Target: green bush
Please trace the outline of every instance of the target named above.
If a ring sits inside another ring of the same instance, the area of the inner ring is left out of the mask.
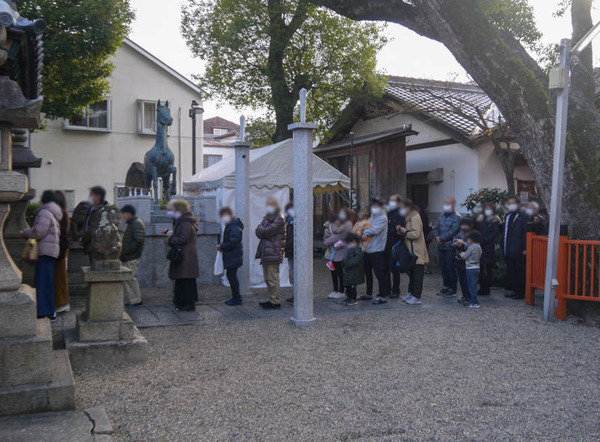
[[[503,212],[503,206],[509,196],[509,192],[498,188],[482,188],[477,191],[470,189],[472,193],[469,194],[466,199],[461,205],[471,212],[478,206],[481,206],[485,203],[491,203],[496,205],[498,212]]]

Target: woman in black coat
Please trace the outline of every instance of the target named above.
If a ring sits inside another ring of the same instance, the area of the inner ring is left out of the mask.
[[[169,274],[169,278],[174,281],[174,294],[173,301],[177,309],[183,311],[194,311],[196,302],[198,301],[197,284],[196,280],[199,276],[199,263],[197,251],[197,234],[199,221],[192,213],[188,202],[184,200],[170,201],[167,207],[167,212],[168,216],[174,219],[173,231],[168,240],[169,247],[177,247],[181,248],[183,259],[177,262],[170,260]]]
[[[237,273],[239,267],[243,266],[243,248],[242,239],[244,226],[239,218],[234,218],[232,210],[228,207],[223,207],[219,212],[220,219],[225,226],[222,242],[216,247],[223,253],[223,262],[226,273],[232,292],[232,298],[224,303],[230,306],[242,305],[242,300]]]
[[[479,295],[489,295],[493,277],[493,273],[496,266],[496,242],[500,232],[500,218],[496,215],[494,205],[487,202],[484,206],[484,213],[478,219],[476,228],[479,230],[482,236],[481,247],[483,253],[480,262],[480,275],[479,279],[480,287]]]

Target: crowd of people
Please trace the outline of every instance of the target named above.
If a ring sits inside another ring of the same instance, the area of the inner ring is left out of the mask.
[[[389,298],[401,298],[400,279],[402,273],[408,276],[408,288],[401,300],[410,305],[422,304],[423,284],[429,261],[429,243],[435,241],[442,283],[437,295],[447,298],[458,297],[458,302],[470,308],[480,308],[479,297],[489,295],[498,263],[497,250],[501,250],[506,269],[506,296],[516,299],[524,298],[525,276],[526,233],[532,223],[539,234],[547,232],[546,220],[535,201],[522,205],[517,197],[510,197],[506,202],[506,214],[502,220],[496,204],[489,202],[480,207],[476,216],[464,217],[458,214],[454,197],[446,197],[440,217],[431,226],[427,215],[418,205],[394,193],[386,201],[372,200],[369,211],[356,214],[345,206],[326,222],[324,229],[325,264],[331,274],[332,290],[328,297],[341,300],[346,307],[369,301],[376,305],[385,304]],[[32,227],[21,232],[21,237],[37,239],[38,253],[35,274],[38,316],[55,320],[56,313],[70,310],[67,264],[71,239],[71,227],[65,195],[59,191],[46,190],[42,195]],[[200,274],[197,245],[198,218],[192,213],[189,203],[182,198],[168,202],[166,215],[172,220],[172,227],[161,232],[167,236],[169,269],[169,277],[173,282],[173,303],[179,311],[193,311],[198,300],[197,278]],[[259,304],[264,310],[281,309],[280,266],[287,258],[290,283],[294,282],[294,207],[292,201],[282,210],[277,199],[267,198],[264,216],[254,232],[259,241],[254,257],[260,261],[269,299]],[[126,226],[122,239],[120,261],[133,272],[133,279],[124,282],[124,304],[137,307],[143,303],[137,276],[144,246],[146,228],[133,206],[125,205],[120,211]],[[237,271],[243,264],[243,245],[244,225],[228,206],[218,211],[224,232],[217,247],[222,256],[224,272],[231,288],[231,298],[225,302],[230,306],[237,306],[243,303]],[[103,209],[107,206],[105,190],[97,185],[90,190],[84,229],[79,241],[92,261],[92,234],[97,226]],[[293,296],[286,301],[293,304]]]

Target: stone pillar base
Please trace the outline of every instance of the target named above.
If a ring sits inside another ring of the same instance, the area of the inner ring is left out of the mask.
[[[75,409],[75,394],[74,381],[67,352],[63,350],[53,351],[51,360],[52,370],[51,380],[48,382],[0,388],[0,416],[34,413]]]
[[[316,324],[317,320],[316,318],[309,319],[307,320],[297,319],[293,317],[291,318],[290,319],[290,323],[298,327],[309,327],[315,324]]]

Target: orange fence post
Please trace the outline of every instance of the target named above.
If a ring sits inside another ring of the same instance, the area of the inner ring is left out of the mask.
[[[534,259],[538,257],[533,257],[533,238],[536,234],[533,232],[527,232],[526,241],[526,279],[525,296],[526,304],[531,306],[535,305],[535,289],[532,284],[533,276],[533,267]]]
[[[559,241],[558,266],[557,271],[557,277],[558,285],[555,292],[556,300],[557,304],[555,312],[556,318],[560,320],[566,320],[567,306],[567,299],[563,296],[567,294],[567,280],[569,277],[567,270],[568,262],[568,246],[567,244],[568,236],[560,236]]]

